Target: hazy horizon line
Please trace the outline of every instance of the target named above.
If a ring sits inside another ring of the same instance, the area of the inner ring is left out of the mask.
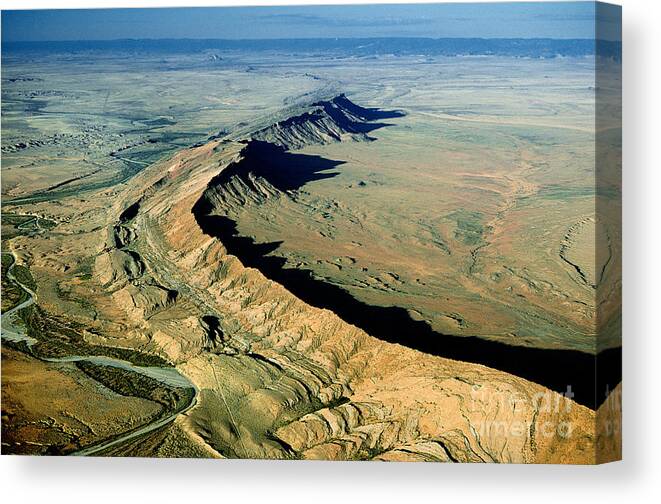
[[[616,40],[582,37],[584,38],[528,37],[438,37],[394,35],[393,36],[353,37],[322,36],[314,37],[279,37],[257,38],[213,38],[205,37],[201,38],[189,37],[168,37],[154,38],[150,37],[140,38],[133,38],[129,37],[108,39],[71,39],[49,40],[1,40],[1,44],[45,44],[58,43],[107,42],[132,41],[215,41],[238,42],[248,42],[274,40],[376,40],[403,39],[432,40],[526,40],[577,41],[603,41],[621,44],[622,40]]]

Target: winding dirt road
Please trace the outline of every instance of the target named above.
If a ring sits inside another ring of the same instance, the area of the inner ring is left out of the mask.
[[[69,454],[76,456],[91,456],[149,433],[168,424],[193,407],[196,403],[199,392],[196,386],[174,368],[136,366],[126,361],[104,356],[72,356],[60,358],[48,358],[40,359],[49,362],[77,362],[84,361],[99,365],[111,366],[138,373],[160,382],[167,386],[184,387],[193,389],[194,393],[189,403],[168,415],[160,418],[111,440],[104,440]],[[0,318],[1,322],[1,339],[15,342],[24,342],[30,347],[38,341],[28,335],[24,326],[16,323],[18,312],[24,308],[34,304],[36,295],[32,290],[17,280],[13,274],[16,258],[12,250],[3,251],[10,254],[13,261],[7,271],[7,277],[27,293],[28,299],[2,314]]]

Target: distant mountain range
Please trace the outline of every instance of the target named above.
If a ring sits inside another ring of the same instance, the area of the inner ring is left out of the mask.
[[[319,53],[365,57],[391,54],[398,55],[454,56],[459,55],[489,55],[538,58],[551,58],[561,56],[581,56],[598,55],[610,59],[621,60],[621,42],[589,39],[551,39],[537,38],[533,39],[429,38],[316,38],[312,39],[254,39],[248,40],[212,39],[133,39],[98,41],[2,42],[3,50],[11,52],[25,51],[52,52],[107,51],[135,51],[144,52],[183,53],[215,50],[269,51],[292,54]]]

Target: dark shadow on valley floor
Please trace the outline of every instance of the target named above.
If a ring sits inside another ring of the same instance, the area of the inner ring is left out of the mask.
[[[227,217],[196,214],[197,220],[204,232],[219,239],[231,254],[239,258],[245,266],[258,269],[268,278],[282,285],[295,295],[310,305],[331,310],[346,322],[357,326],[381,340],[406,346],[426,353],[456,360],[481,364],[513,374],[545,386],[560,393],[566,392],[569,385],[577,402],[594,409],[604,401],[606,390],[613,390],[621,380],[621,348],[605,350],[597,356],[573,350],[543,349],[509,345],[472,336],[456,336],[435,332],[427,322],[413,320],[405,308],[373,306],[356,299],[344,289],[314,277],[310,270],[286,268],[286,260],[280,257],[265,255],[279,247],[279,242],[256,244],[252,238],[238,236],[235,223]]]
[[[427,322],[412,319],[407,310],[401,307],[384,307],[370,305],[355,298],[347,290],[315,277],[311,270],[286,268],[286,259],[271,255],[283,242],[257,243],[251,238],[239,236],[235,222],[226,216],[216,215],[214,205],[205,194],[193,207],[192,212],[204,233],[220,240],[229,253],[239,258],[246,267],[256,268],[268,278],[282,285],[296,296],[312,306],[331,310],[346,322],[355,325],[380,340],[405,346],[426,353],[455,360],[480,364],[516,375],[563,394],[570,388],[577,402],[594,409],[605,400],[607,392],[613,390],[621,380],[621,348],[607,349],[596,355],[574,350],[536,348],[510,345],[474,336],[460,336],[440,333],[433,330]],[[250,140],[244,149],[242,159],[230,165],[209,182],[209,188],[221,193],[226,189],[230,190],[237,176],[251,190],[260,191],[253,182],[255,177],[264,179],[281,191],[292,191],[300,188],[308,182],[336,176],[337,172],[326,172],[342,163],[312,155],[289,152],[268,142]],[[360,113],[367,114],[362,107]]]
[[[252,182],[252,178],[261,178],[266,180],[277,189],[284,192],[299,189],[309,182],[336,177],[339,172],[328,172],[345,162],[327,159],[321,156],[288,152],[284,148],[265,141],[250,140],[242,151],[242,160],[231,164],[210,182],[210,185],[221,186],[229,182],[235,177],[240,178],[251,190],[258,190]]]

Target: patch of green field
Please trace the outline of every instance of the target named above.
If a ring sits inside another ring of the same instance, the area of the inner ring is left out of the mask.
[[[20,235],[29,235],[35,232],[45,230],[49,230],[55,227],[56,223],[50,220],[32,216],[8,213],[3,213],[1,217],[2,223],[2,240],[4,242]]]
[[[11,254],[6,253],[2,253],[2,279],[1,283],[2,287],[2,296],[1,309],[3,313],[13,308],[28,299],[28,294],[15,282],[10,279],[7,274],[9,268],[13,264],[14,260]],[[17,274],[19,266],[15,266],[13,270],[15,276],[19,278]],[[23,267],[24,271],[28,269]],[[26,272],[29,276],[29,271]]]
[[[537,196],[542,198],[554,200],[565,200],[573,198],[594,197],[595,193],[595,187],[591,186],[576,187],[556,185],[549,185],[542,188]]]
[[[24,285],[33,291],[37,291],[37,285],[32,276],[28,267],[21,265],[16,265],[13,269],[13,274],[16,279],[20,284]]]
[[[8,213],[2,213],[1,217],[3,225],[13,225],[15,226],[23,224],[28,221],[29,221],[35,218],[31,216],[19,215]]]
[[[84,280],[89,280],[92,278],[93,268],[95,257],[86,257],[80,261],[76,269],[75,274],[79,279]]]
[[[484,215],[481,212],[469,211],[462,209],[452,213],[448,217],[456,222],[455,239],[463,242],[464,244],[472,246],[481,243],[485,228],[483,224]]]
[[[193,388],[169,387],[151,378],[138,373],[115,367],[95,364],[79,360],[75,365],[89,376],[120,395],[138,397],[156,402],[162,406],[165,411],[174,412],[185,408],[190,402],[194,396]]]
[[[33,304],[19,311],[19,315],[25,324],[29,336],[39,341],[31,347],[31,351],[36,357],[45,358],[59,358],[73,355],[90,356],[106,356],[126,361],[139,366],[165,366],[169,363],[160,357],[124,348],[110,347],[90,344],[85,341],[83,336],[84,326],[75,322],[63,320],[48,313],[38,306]]]
[[[10,254],[6,253],[2,253],[2,272],[3,278],[5,275],[7,270],[11,265],[13,262],[13,258]]]

